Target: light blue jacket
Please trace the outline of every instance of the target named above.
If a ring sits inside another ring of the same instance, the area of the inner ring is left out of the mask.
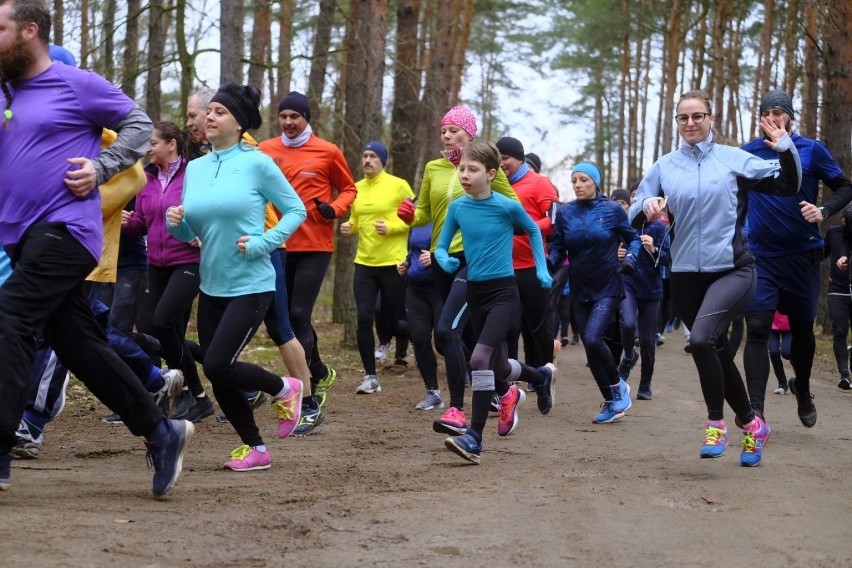
[[[719,272],[747,265],[753,262],[742,227],[746,219],[748,199],[747,192],[752,191],[776,195],[793,195],[798,191],[801,180],[801,166],[798,153],[789,136],[783,137],[778,146],[780,162],[766,161],[738,148],[715,144],[711,134],[708,139],[695,145],[683,143],[679,149],[660,158],[650,169],[640,184],[635,201],[629,211],[629,217],[634,227],[642,225],[645,220],[643,205],[647,200],[663,196],[667,198],[667,207],[673,219],[671,252],[672,272]]]

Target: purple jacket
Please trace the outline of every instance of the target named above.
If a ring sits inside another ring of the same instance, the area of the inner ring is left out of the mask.
[[[180,241],[171,235],[166,226],[166,211],[169,207],[181,205],[187,161],[183,159],[178,170],[164,190],[155,172],[146,171],[147,182],[136,198],[136,207],[132,217],[122,228],[122,232],[129,236],[138,236],[147,235],[148,260],[150,264],[159,267],[166,267],[200,262],[200,249],[191,246],[187,243]]]

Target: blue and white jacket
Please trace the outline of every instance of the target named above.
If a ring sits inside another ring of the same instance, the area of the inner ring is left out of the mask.
[[[798,191],[801,180],[801,166],[798,153],[789,136],[782,138],[777,146],[779,161],[767,161],[738,148],[714,144],[711,134],[706,140],[694,145],[683,143],[679,149],[662,157],[653,165],[640,184],[635,201],[628,213],[634,226],[644,223],[643,205],[649,199],[666,196],[668,211],[673,219],[671,248],[672,272],[721,272],[753,263],[753,259],[742,227],[747,215],[748,191],[754,191],[776,195],[793,195]]]

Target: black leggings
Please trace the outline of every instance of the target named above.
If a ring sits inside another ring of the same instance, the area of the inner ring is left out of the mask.
[[[534,367],[542,366],[553,360],[553,335],[548,311],[550,291],[542,287],[536,276],[534,268],[515,270],[515,279],[519,296],[518,313],[513,315],[508,335],[509,351],[511,357],[518,359],[518,337],[522,334],[524,342],[524,359],[526,363]]]
[[[672,306],[691,332],[690,343],[708,413],[708,420],[719,421],[724,417],[724,403],[726,399],[736,415],[745,423],[751,422],[754,416],[743,379],[733,360],[729,346],[726,331],[732,320],[741,314],[754,294],[756,287],[756,272],[753,264],[722,272],[676,272],[671,275]]]
[[[437,287],[444,303],[440,319],[436,328],[436,338],[445,359],[448,387],[450,394],[450,406],[462,410],[464,403],[465,383],[468,376],[468,359],[475,342],[473,334],[467,325],[469,318],[469,311],[467,301],[467,267],[463,257],[459,255],[451,255],[461,259],[462,267],[453,275],[446,274],[433,258],[432,265]]]
[[[829,315],[832,323],[833,333],[833,351],[837,365],[837,369],[841,377],[849,377],[849,369],[847,343],[847,339],[852,319],[852,298],[847,295],[828,294],[827,298]]]
[[[743,358],[751,406],[762,414],[764,410],[766,389],[769,378],[770,362],[768,352],[768,343],[774,311],[764,310],[746,313],[745,319],[747,326],[747,339]],[[791,339],[791,350],[790,361],[795,373],[797,390],[809,393],[809,381],[815,350],[815,340],[813,332],[813,321],[794,321],[791,316],[789,320]]]
[[[259,390],[275,396],[284,388],[282,378],[257,365],[238,361],[238,357],[254,335],[263,321],[274,293],[268,292],[232,297],[211,297],[202,292],[199,299],[198,316],[198,331],[201,347],[204,353],[204,371],[212,386],[217,401],[244,444],[255,447],[263,444],[250,404],[242,390]]]
[[[440,318],[443,304],[437,289],[433,283],[420,284],[408,282],[406,290],[405,300],[408,330],[413,347],[417,366],[427,389],[438,391],[437,362],[432,343],[433,332]]]
[[[317,342],[317,336],[312,325],[312,313],[332,255],[330,252],[288,252],[285,265],[290,320],[296,337],[304,349],[313,382],[325,377],[328,371],[320,357]]]
[[[356,335],[358,348],[366,375],[376,375],[375,350],[375,339],[373,329],[373,324],[375,317],[375,307],[377,298],[381,293],[381,316],[384,328],[393,336],[397,335],[399,315],[404,303],[404,279],[397,271],[396,266],[383,266],[377,267],[354,264],[353,289],[357,312],[357,330]]]
[[[150,329],[141,329],[142,332],[152,334],[160,343],[160,354],[170,369],[180,369],[183,373],[185,382],[194,396],[199,396],[204,392],[200,380],[195,361],[185,341],[186,329],[193,302],[199,291],[200,280],[198,263],[164,267],[148,266],[148,293],[143,300],[143,311],[152,314]]]

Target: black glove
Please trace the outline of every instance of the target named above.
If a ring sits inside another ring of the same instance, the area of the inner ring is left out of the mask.
[[[332,206],[326,202],[322,201],[318,198],[313,199],[319,213],[323,218],[331,220],[336,218],[336,213]]]
[[[632,255],[628,255],[622,260],[620,265],[618,269],[618,272],[625,275],[633,274],[636,269],[635,260]]]

